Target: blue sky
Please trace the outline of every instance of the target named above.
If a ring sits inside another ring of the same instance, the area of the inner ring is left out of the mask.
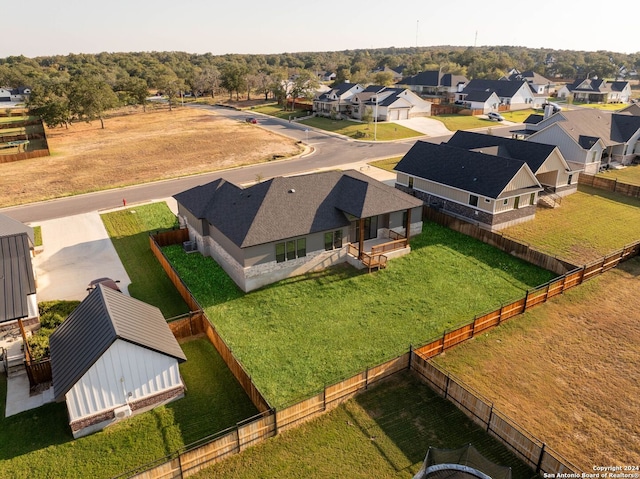
[[[600,3],[597,10],[567,3],[460,0],[446,2],[430,0],[343,2],[306,2],[302,0],[252,0],[236,1],[214,0],[127,0],[98,1],[94,0],[32,0],[3,19],[0,29],[0,58],[20,54],[30,57],[56,54],[143,51],[182,51],[192,53],[271,53],[346,50],[368,48],[446,45],[466,46],[505,45],[589,51],[602,50],[631,53],[640,51],[640,37],[636,31],[640,16],[640,1],[622,0],[615,3],[614,10],[623,14],[619,20],[609,20],[616,15],[606,15],[607,3]],[[635,19],[626,27],[623,22],[624,18]],[[563,18],[559,11],[567,12]]]

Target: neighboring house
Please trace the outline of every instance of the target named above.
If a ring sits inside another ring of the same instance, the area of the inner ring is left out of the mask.
[[[378,68],[372,70],[371,74],[374,75],[378,73],[385,73],[390,74],[392,79],[394,83],[400,81],[402,78],[402,73],[390,68],[385,66],[386,67]]]
[[[543,189],[526,162],[516,159],[470,151],[445,144],[436,144],[418,141],[400,161],[396,166],[397,176],[396,188],[411,194],[425,201],[428,206],[438,209],[445,213],[476,224],[481,227],[494,231],[532,219],[535,215],[539,192]]]
[[[8,88],[4,88],[0,87],[0,102],[11,102],[11,92],[12,90]]]
[[[398,84],[398,86],[404,86],[414,92],[421,95],[429,95],[442,97],[451,102],[455,100],[455,94],[461,92],[469,80],[462,75],[444,74],[437,70],[435,71],[425,71],[409,77],[403,78]]]
[[[546,191],[540,195],[551,193],[562,197],[577,191],[578,178],[581,168],[573,171],[556,145],[550,145],[460,130],[455,133],[448,141],[447,145],[487,154],[516,159],[526,162],[540,184]]]
[[[368,109],[376,121],[387,121],[404,120],[412,118],[430,116],[431,112],[431,102],[425,101],[417,95],[409,90],[404,88],[394,88],[375,85],[371,85],[361,92],[354,95],[351,99],[351,117],[360,120]]]
[[[458,103],[462,103],[467,108],[473,111],[482,111],[483,114],[493,111],[497,111],[501,103],[500,99],[495,92],[490,90],[488,91],[470,91],[465,97],[465,101],[458,100]]]
[[[558,90],[558,98],[567,98],[573,95],[573,100],[578,102],[595,103],[629,103],[631,96],[631,88],[629,82],[625,81],[619,81],[609,82],[599,79],[579,79],[570,84],[565,85]]]
[[[0,330],[4,327],[15,327],[15,322],[20,319],[25,326],[38,323],[38,308],[36,296],[36,281],[32,261],[34,241],[34,234],[33,229],[7,216],[0,214]]]
[[[542,120],[532,119],[536,123],[527,123],[526,129],[519,132],[524,133],[528,141],[556,145],[573,170],[583,168],[586,174],[595,174],[603,167],[615,166],[615,163],[628,165],[640,155],[640,116],[631,114],[633,110],[622,112],[613,112],[584,108],[568,111],[562,111],[551,115],[547,113]]]
[[[466,102],[468,96],[473,92],[495,92],[500,101],[497,109],[498,111],[532,108],[543,104],[543,98],[536,96],[527,82],[519,81],[475,79],[469,82],[461,92],[456,94],[456,100]]]
[[[31,89],[27,87],[21,87],[10,89],[12,88],[0,88],[0,102],[21,102],[26,100],[31,93]]]
[[[117,421],[180,398],[184,396],[185,388],[180,375],[178,364],[187,360],[159,309],[100,284],[93,290],[55,331],[50,337],[50,349],[54,396],[57,401],[66,400],[70,426],[75,439],[99,430]]]
[[[545,77],[535,72],[531,71],[520,72],[516,69],[512,69],[507,75],[501,78],[501,80],[516,81],[526,81],[530,86],[534,94],[542,95],[546,97],[550,96],[551,93],[555,92],[555,84]]]
[[[327,82],[334,81],[336,77],[336,73],[334,72],[321,71],[317,73],[318,79],[323,82]]]
[[[357,267],[370,267],[372,259],[377,261],[376,252],[380,243],[390,243],[395,250],[385,254],[385,259],[410,252],[406,234],[408,229],[412,236],[422,231],[422,202],[391,187],[354,170],[344,172],[332,171],[289,177],[278,177],[244,188],[239,187],[222,179],[173,195],[178,204],[179,217],[189,230],[189,236],[203,255],[213,257],[243,291],[247,292],[282,279],[319,270],[347,261]]]
[[[343,114],[347,116],[351,116],[351,98],[356,94],[364,90],[364,87],[358,84],[347,83],[343,83],[332,88],[328,91],[321,93],[314,98],[313,103],[313,112],[322,116],[330,116],[339,117]]]

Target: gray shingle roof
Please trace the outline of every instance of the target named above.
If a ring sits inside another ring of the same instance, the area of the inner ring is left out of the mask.
[[[522,87],[524,82],[516,82],[500,80],[474,79],[469,82],[464,88],[463,93],[467,94],[473,91],[494,91],[500,98],[512,98]]]
[[[521,160],[527,163],[530,168],[535,174],[551,154],[556,147],[548,144],[531,142],[514,139],[460,130],[458,131],[448,140],[447,145],[470,150],[476,150],[489,147],[498,147],[496,155]]]
[[[179,203],[198,218],[206,220],[239,247],[243,248],[348,226],[350,221],[345,214],[363,218],[421,206],[422,202],[394,188],[354,170],[344,172],[332,171],[289,177],[277,177],[246,188],[240,188],[228,182],[221,180],[185,191],[173,196]]]
[[[0,236],[0,323],[28,317],[29,311],[27,299],[28,295],[36,293],[35,282],[31,260],[28,236],[26,232],[16,234]]]
[[[475,152],[442,144],[438,145],[418,140],[396,166],[394,170],[410,175],[490,198],[498,198],[509,183],[522,168],[527,168],[525,162],[519,160]],[[535,187],[536,191],[541,188]]]
[[[50,337],[50,347],[54,394],[59,401],[91,367],[114,342],[119,339],[175,358],[182,363],[186,358],[159,309],[153,306],[99,284],[57,329]]]

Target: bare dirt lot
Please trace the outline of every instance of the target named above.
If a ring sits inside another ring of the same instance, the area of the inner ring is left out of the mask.
[[[436,359],[437,363],[453,373],[493,402],[495,406],[584,471],[593,472],[593,466],[640,466],[640,293],[640,258],[636,258],[599,277],[591,280],[516,318],[480,337],[455,348]]]
[[[131,113],[105,119],[105,130],[100,128],[100,122],[86,123],[75,123],[68,129],[63,128],[47,129],[47,136],[52,156],[0,165],[0,207],[157,180],[199,173],[271,160],[273,155],[292,156],[301,151],[295,141],[269,132],[257,126],[229,120],[206,111],[189,108],[176,108],[171,112],[165,110]]]

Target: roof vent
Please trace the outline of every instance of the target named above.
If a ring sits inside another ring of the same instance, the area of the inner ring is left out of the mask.
[[[288,192],[289,193],[295,193],[295,189],[291,188]]]

